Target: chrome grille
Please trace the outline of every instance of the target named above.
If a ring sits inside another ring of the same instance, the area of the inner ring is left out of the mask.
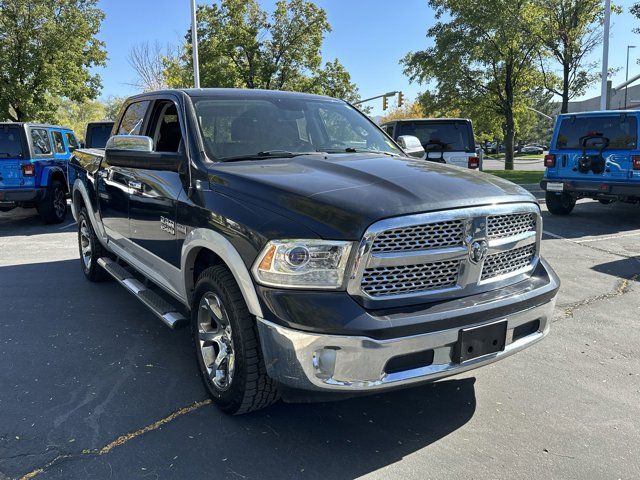
[[[487,235],[488,239],[501,238],[518,235],[526,232],[535,231],[536,227],[536,221],[537,215],[534,213],[526,213],[524,214],[494,215],[487,217]]]
[[[531,264],[534,258],[536,245],[530,245],[490,255],[485,260],[482,272],[481,280],[485,280],[503,275],[517,271],[527,267]]]
[[[456,287],[460,263],[460,261],[453,261],[437,262],[426,264],[396,267],[379,267],[365,270],[362,281],[362,288],[364,292],[373,297],[439,289]]]
[[[383,232],[377,236],[372,247],[372,252],[390,252],[433,249],[438,248],[443,248],[462,245],[464,238],[464,224],[463,220],[453,220],[422,225],[417,225],[394,229]]]
[[[430,300],[442,300],[489,291],[523,279],[535,266],[538,256],[542,225],[538,206],[532,202],[464,208],[392,218],[375,223],[367,230],[360,244],[347,287],[348,292],[374,308],[379,305],[402,305]],[[478,252],[487,256],[478,258]]]

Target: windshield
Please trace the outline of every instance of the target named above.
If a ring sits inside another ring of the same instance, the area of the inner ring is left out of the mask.
[[[559,129],[555,148],[562,149],[583,149],[582,142],[587,138],[602,137],[608,139],[608,148],[629,150],[637,148],[637,120],[635,116],[625,114],[621,115],[570,117],[563,118]],[[594,143],[587,140],[587,147]]]
[[[23,154],[21,137],[19,128],[13,127],[0,127],[0,159],[5,158],[22,158]]]
[[[425,151],[462,151],[467,152],[475,150],[473,144],[470,124],[462,121],[455,122],[431,121],[417,121],[415,122],[400,122],[398,125],[398,132],[395,136],[408,135],[414,136],[419,139]]]
[[[233,96],[194,98],[194,104],[206,151],[210,158],[220,160],[249,156],[261,157],[272,152],[278,157],[278,152],[306,153],[319,151],[330,153],[373,151],[402,155],[401,151],[373,124],[355,109],[344,102],[336,100],[281,97],[270,95],[260,96]]]

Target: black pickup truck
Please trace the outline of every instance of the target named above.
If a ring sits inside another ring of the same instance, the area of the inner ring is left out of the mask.
[[[238,414],[261,408],[281,398],[289,401],[351,396],[435,380],[488,364],[528,347],[548,333],[560,280],[540,256],[542,221],[538,204],[527,191],[509,182],[479,172],[408,157],[385,133],[349,103],[323,96],[273,91],[223,89],[163,90],[127,99],[104,150],[79,148],[70,163],[76,179],[72,189],[72,210],[77,221],[81,266],[89,281],[114,277],[170,327],[190,326],[202,380],[215,403],[225,412]]]

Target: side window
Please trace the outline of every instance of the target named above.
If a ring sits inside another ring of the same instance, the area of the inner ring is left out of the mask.
[[[149,101],[142,101],[130,104],[123,116],[118,130],[116,135],[140,135],[142,128],[146,112],[150,103]]]
[[[78,148],[78,144],[76,139],[74,135],[72,133],[68,132],[65,135],[70,152]]]
[[[39,155],[49,155],[52,153],[50,140],[48,133],[46,129],[38,128],[32,128],[30,132],[34,151],[34,154]]]
[[[393,129],[393,124],[388,124],[390,125],[384,125],[386,126],[382,127],[385,132],[391,137],[393,138],[393,133],[394,127]]]
[[[61,132],[56,131],[52,131],[52,132],[54,147],[55,152],[60,154],[65,153],[66,153],[66,150]]]
[[[150,130],[154,143],[154,151],[161,152],[177,152],[183,147],[182,140],[182,134],[177,110],[175,104],[171,102],[162,102],[157,104],[154,117],[156,119]]]

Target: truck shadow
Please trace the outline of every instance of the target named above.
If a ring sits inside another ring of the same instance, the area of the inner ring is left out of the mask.
[[[63,223],[48,225],[43,222],[35,208],[23,209],[25,208],[16,208],[7,212],[0,212],[0,238],[11,236],[28,236],[54,232],[61,230],[70,231],[75,231],[71,225],[75,223],[70,210],[68,212],[67,217]]]
[[[65,451],[72,457],[50,469],[48,478],[107,478],[131,478],[153,469],[160,478],[233,478],[233,471],[247,478],[324,478],[351,479],[388,466],[454,432],[471,420],[476,408],[474,378],[470,377],[337,402],[314,404],[277,404],[268,409],[240,417],[228,417],[213,406],[202,407],[118,447],[106,456],[85,455],[80,452],[99,449],[123,435],[153,424],[181,408],[207,398],[197,372],[188,330],[171,331],[114,281],[95,285],[84,279],[77,259],[0,267],[0,324],[4,340],[0,349],[1,383],[10,387],[0,389],[0,463],[0,472],[17,477],[46,464]]]

